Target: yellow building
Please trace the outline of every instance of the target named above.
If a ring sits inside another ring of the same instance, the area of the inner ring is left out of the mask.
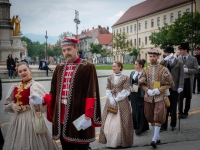
[[[133,41],[133,45],[141,47],[139,58],[142,58],[147,60],[148,62],[147,50],[148,50],[154,46],[150,44],[151,42],[149,39],[149,37],[153,31],[158,31],[158,27],[162,27],[166,23],[170,25],[174,22],[176,18],[178,18],[182,16],[184,12],[199,11],[200,11],[200,0],[147,0],[143,2],[129,8],[122,16],[113,26],[112,28],[113,30],[113,34],[119,33],[123,33],[124,32],[128,34],[128,38]],[[114,59],[115,60],[123,61],[122,60],[122,56],[115,54]],[[158,48],[156,49],[159,49],[163,54],[163,51]],[[115,49],[113,49],[113,52],[115,52]]]

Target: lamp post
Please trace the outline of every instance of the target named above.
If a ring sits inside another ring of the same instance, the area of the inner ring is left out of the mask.
[[[46,32],[46,37],[45,35],[46,40],[46,44],[45,53],[45,59],[46,61],[46,57],[47,47],[47,40],[48,36],[47,35],[47,30]]]
[[[76,24],[76,36],[78,36],[78,24],[80,24],[79,15],[79,13],[76,9],[75,12],[75,17],[74,21]]]

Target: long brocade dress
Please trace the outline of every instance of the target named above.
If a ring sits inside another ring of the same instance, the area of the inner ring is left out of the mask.
[[[50,133],[48,130],[44,133],[40,134],[35,133],[34,126],[33,128],[34,118],[34,113],[33,113],[35,110],[33,105],[29,103],[29,97],[33,94],[37,94],[42,97],[47,93],[41,84],[38,83],[33,80],[28,81],[30,82],[24,83],[18,83],[12,86],[9,91],[6,99],[5,106],[5,112],[12,113],[13,113],[13,114],[10,120],[9,125],[6,136],[4,145],[3,150],[57,150],[59,149],[55,141],[53,141]],[[13,109],[12,108],[12,103],[16,103],[22,106],[23,110],[22,112],[14,113]],[[41,105],[39,106],[41,111],[42,112],[46,112],[46,106]]]
[[[144,93],[143,89],[139,87],[138,90],[138,92],[131,92],[130,96],[132,109],[133,122],[136,135],[137,134],[139,134],[147,130],[149,130],[149,125],[144,114]],[[131,88],[133,84],[138,84],[138,78],[139,74],[135,76],[134,77],[135,71],[133,71],[130,76],[130,86]]]
[[[105,105],[102,117],[102,128],[101,126],[100,132],[99,143],[106,144],[108,148],[109,147],[115,148],[119,146],[126,147],[132,146],[133,144],[133,129],[134,131],[132,117],[131,113],[131,109],[128,98],[129,93],[129,77],[124,75],[118,74],[114,74],[108,77],[108,78],[106,90],[106,94],[108,98]],[[112,97],[119,100],[117,103],[118,108],[118,112],[117,114],[109,113],[108,114],[107,109],[110,104],[109,98]]]

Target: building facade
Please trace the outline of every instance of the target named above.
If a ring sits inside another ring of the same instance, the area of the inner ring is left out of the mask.
[[[101,34],[110,34],[108,26],[107,28],[103,27],[102,28],[99,24],[98,28],[94,28],[93,26],[92,30],[87,29],[87,30],[82,31],[80,35],[78,36],[79,38],[79,45],[78,43],[79,50],[81,50],[90,62],[91,61],[92,61],[93,56],[91,52],[90,51],[90,43],[95,43],[96,38]]]
[[[148,60],[147,52],[150,48],[154,47],[149,39],[149,35],[150,36],[152,32],[157,31],[159,27],[164,27],[165,23],[169,25],[173,23],[176,19],[182,16],[184,12],[199,11],[200,11],[200,0],[193,1],[189,0],[171,0],[173,1],[165,0],[147,0],[143,2],[129,8],[119,20],[112,26],[113,34],[119,33],[123,33],[124,32],[128,34],[128,38],[133,41],[133,45],[138,46],[141,48],[139,58],[141,58]],[[115,55],[113,59],[122,61],[123,58],[119,55]],[[162,54],[163,50],[159,49]],[[115,49],[112,50],[115,51]]]

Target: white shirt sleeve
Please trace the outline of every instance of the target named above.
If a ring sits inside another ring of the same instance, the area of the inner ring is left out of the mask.
[[[111,91],[112,90],[106,90],[106,95],[109,100],[111,100],[113,97]]]
[[[118,93],[116,98],[115,99],[116,101],[120,101],[127,97],[130,93],[130,91],[126,90],[122,90],[122,91]]]

